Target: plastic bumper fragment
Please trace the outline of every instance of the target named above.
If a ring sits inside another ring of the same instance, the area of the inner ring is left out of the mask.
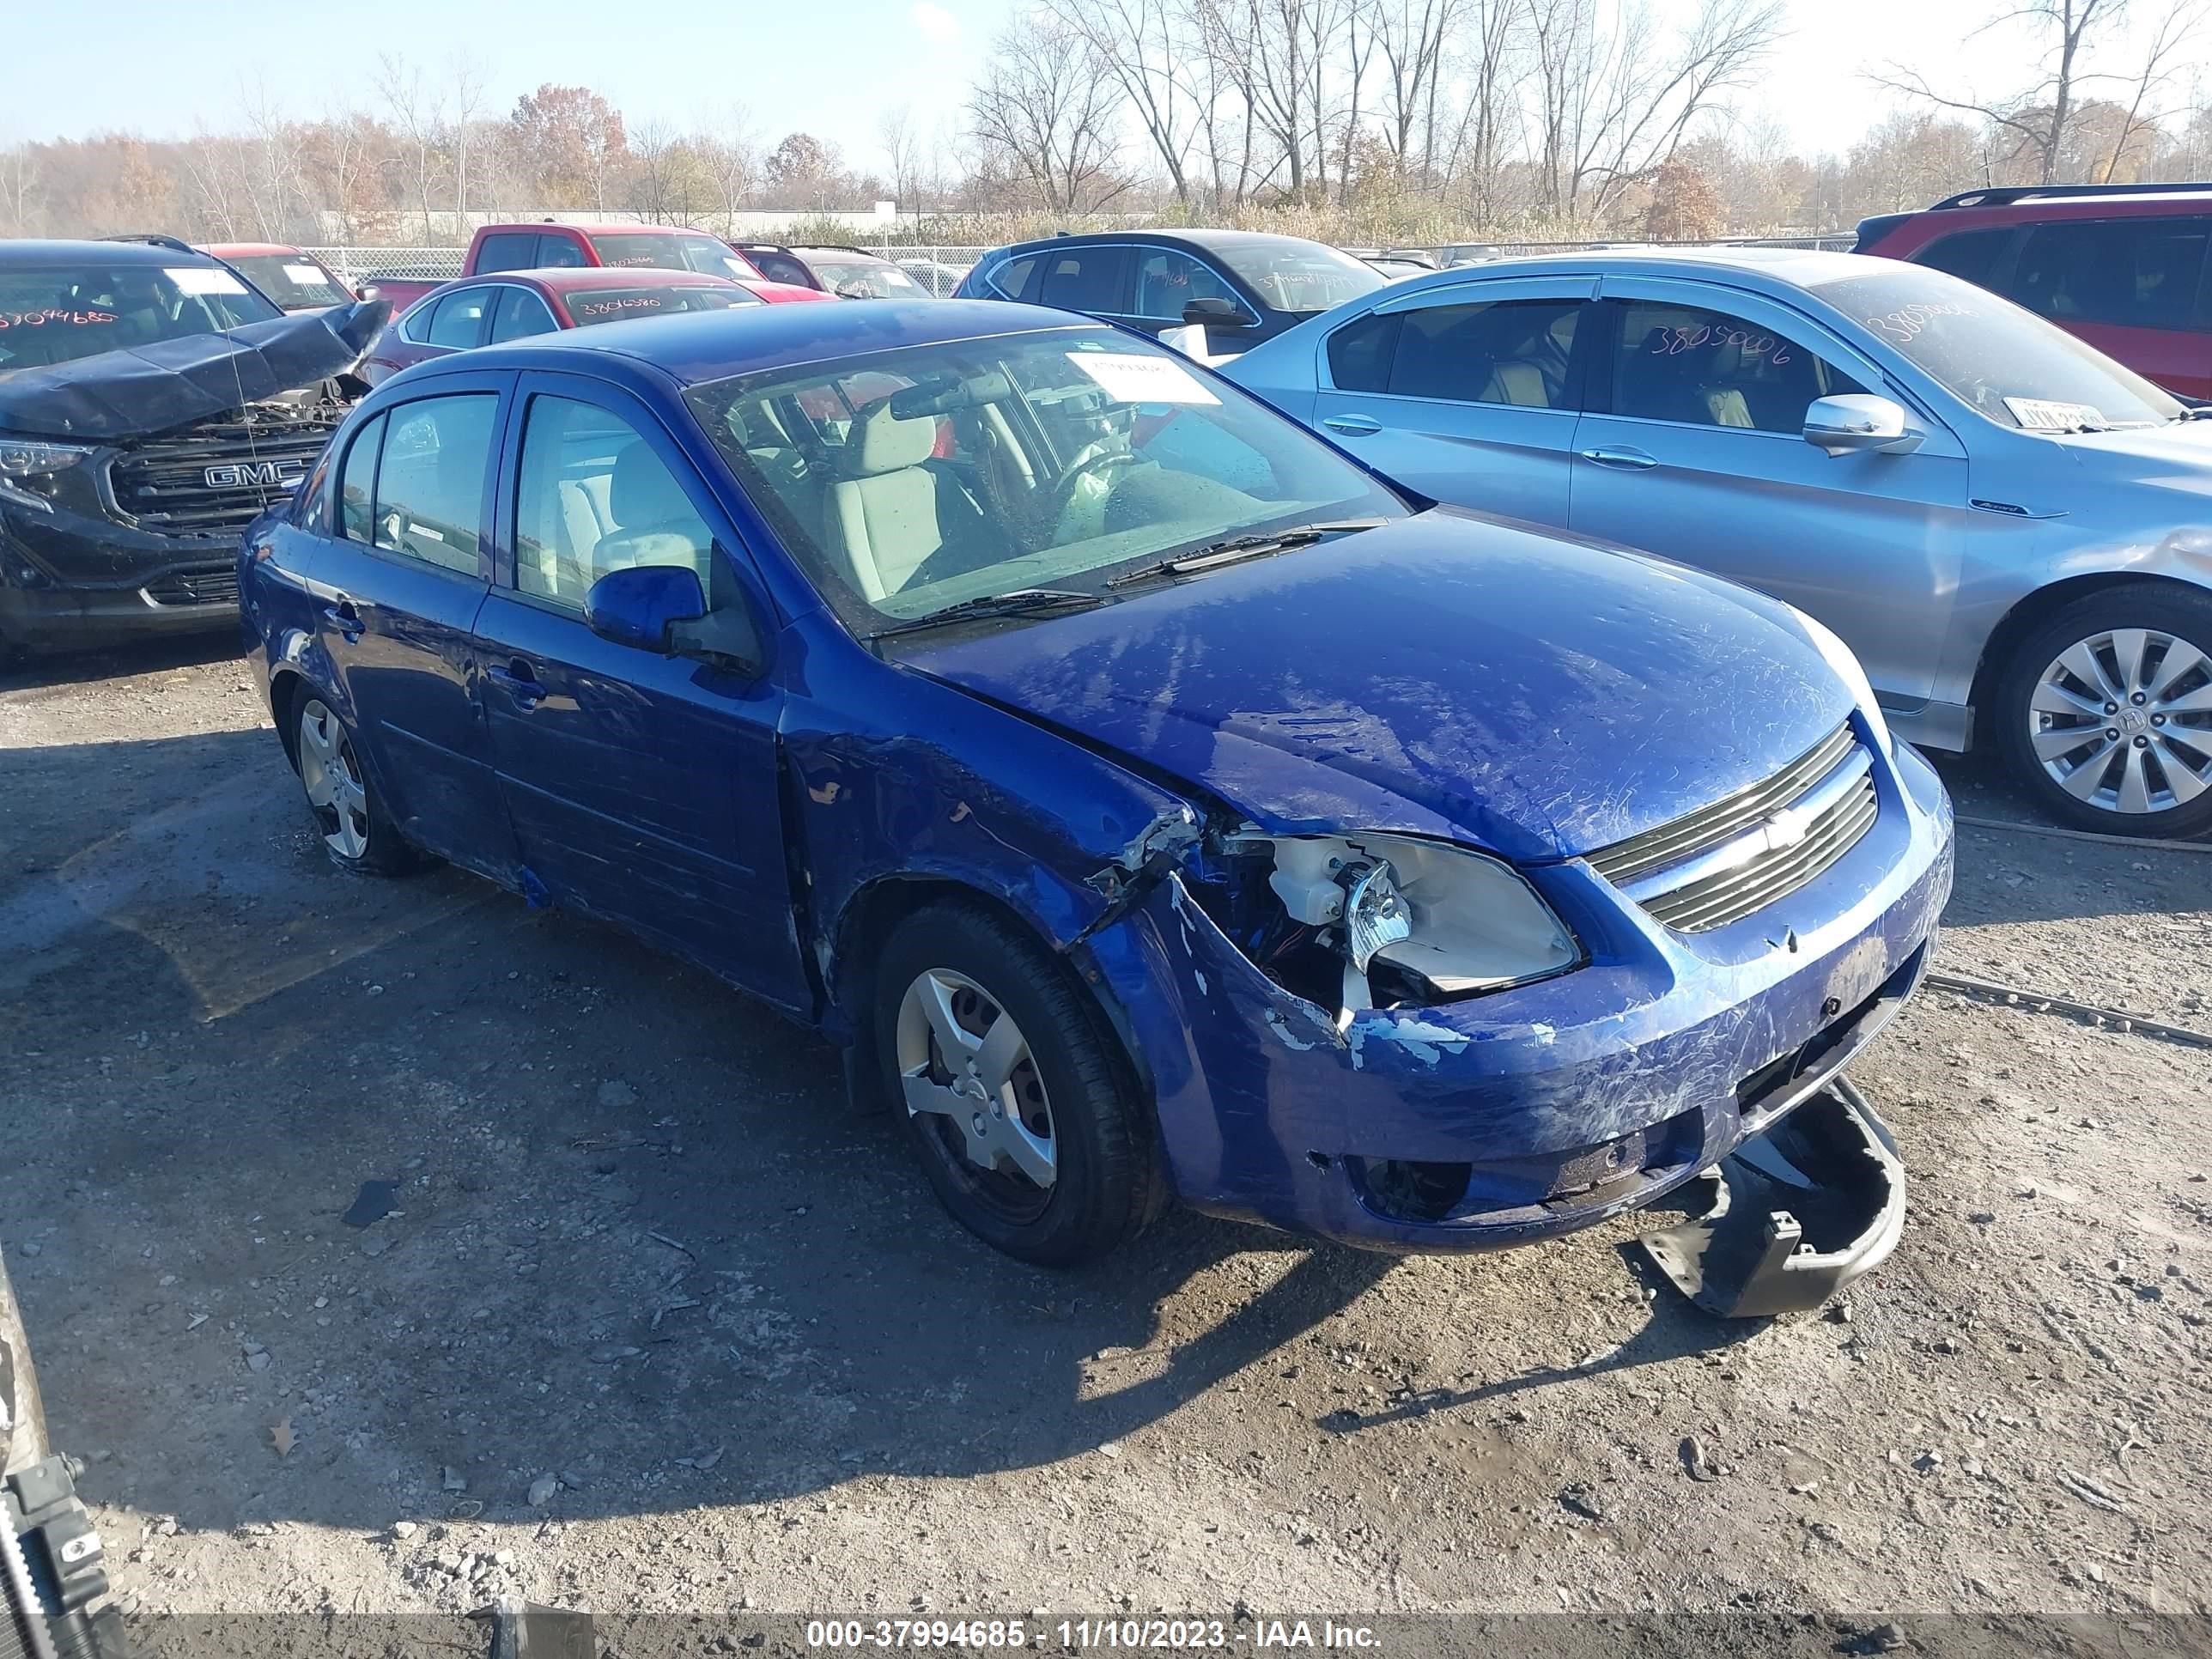
[[[1720,1317],[1762,1317],[1815,1310],[1888,1257],[1901,1237],[1905,1209],[1905,1172],[1887,1127],[1848,1079],[1833,1079],[1765,1133],[1748,1140],[1692,1183],[1709,1188],[1707,1206],[1689,1222],[1641,1237],[1640,1244],[1669,1279],[1698,1306]]]

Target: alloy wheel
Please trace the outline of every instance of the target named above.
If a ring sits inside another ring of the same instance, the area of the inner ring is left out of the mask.
[[[298,752],[301,775],[308,800],[323,826],[326,845],[345,860],[359,860],[368,849],[369,834],[368,801],[349,734],[339,719],[319,699],[309,699],[302,707],[300,716]]]
[[[2131,816],[2187,805],[2212,788],[2212,659],[2187,641],[2152,628],[2105,629],[2076,642],[2051,660],[2034,686],[2028,708],[2028,740],[2036,760],[2059,787],[2085,805]]]
[[[901,1000],[896,1029],[896,1061],[907,1110],[913,1120],[928,1119],[929,1143],[977,1198],[1011,1219],[1022,1219],[1042,1212],[1057,1180],[1058,1161],[1049,1097],[1028,1041],[1012,1015],[977,981],[949,969],[929,969],[912,980]]]

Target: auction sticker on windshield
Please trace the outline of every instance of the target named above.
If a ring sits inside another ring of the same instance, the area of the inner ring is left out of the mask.
[[[191,296],[215,295],[241,295],[247,292],[244,283],[229,271],[219,269],[185,267],[182,268],[164,268],[163,274],[172,281],[182,294]]]
[[[1117,401],[1135,404],[1170,404],[1218,405],[1221,400],[1179,363],[1164,357],[1116,353],[1068,352],[1068,361]]]
[[[285,264],[282,268],[285,276],[294,283],[307,285],[319,284],[325,281],[325,273],[317,266],[301,264]]]

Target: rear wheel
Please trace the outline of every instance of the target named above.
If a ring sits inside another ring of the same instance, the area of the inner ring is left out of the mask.
[[[371,874],[398,875],[422,867],[427,860],[404,840],[381,809],[359,759],[353,735],[342,719],[319,697],[310,694],[301,699],[296,713],[295,759],[307,801],[331,860],[341,868]]]
[[[2020,645],[1999,685],[1996,710],[1999,743],[2013,778],[2057,821],[2083,830],[2135,836],[2190,836],[2212,828],[2212,594],[2146,585],[2101,592],[2066,608]]]
[[[1117,1063],[1086,993],[1061,964],[1013,924],[964,904],[936,904],[908,918],[889,939],[876,969],[875,1044],[887,1093],[902,1115],[932,1186],[953,1216],[998,1249],[1042,1266],[1073,1266],[1103,1257],[1150,1220],[1163,1200],[1148,1111]]]

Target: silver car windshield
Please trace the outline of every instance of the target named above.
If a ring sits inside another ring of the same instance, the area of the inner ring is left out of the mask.
[[[1818,285],[1813,291],[1995,422],[2029,431],[2062,432],[2163,424],[2181,413],[2182,405],[2159,387],[2047,321],[1993,294],[1943,273],[1899,264],[1894,270]]]
[[[908,347],[702,383],[684,395],[707,434],[827,602],[862,634],[1050,585],[1069,597],[1109,603],[1112,575],[1233,538],[1270,535],[1316,524],[1401,518],[1408,509],[1398,498],[1312,436],[1246,395],[1196,373],[1185,359],[1125,334],[1073,329]]]

